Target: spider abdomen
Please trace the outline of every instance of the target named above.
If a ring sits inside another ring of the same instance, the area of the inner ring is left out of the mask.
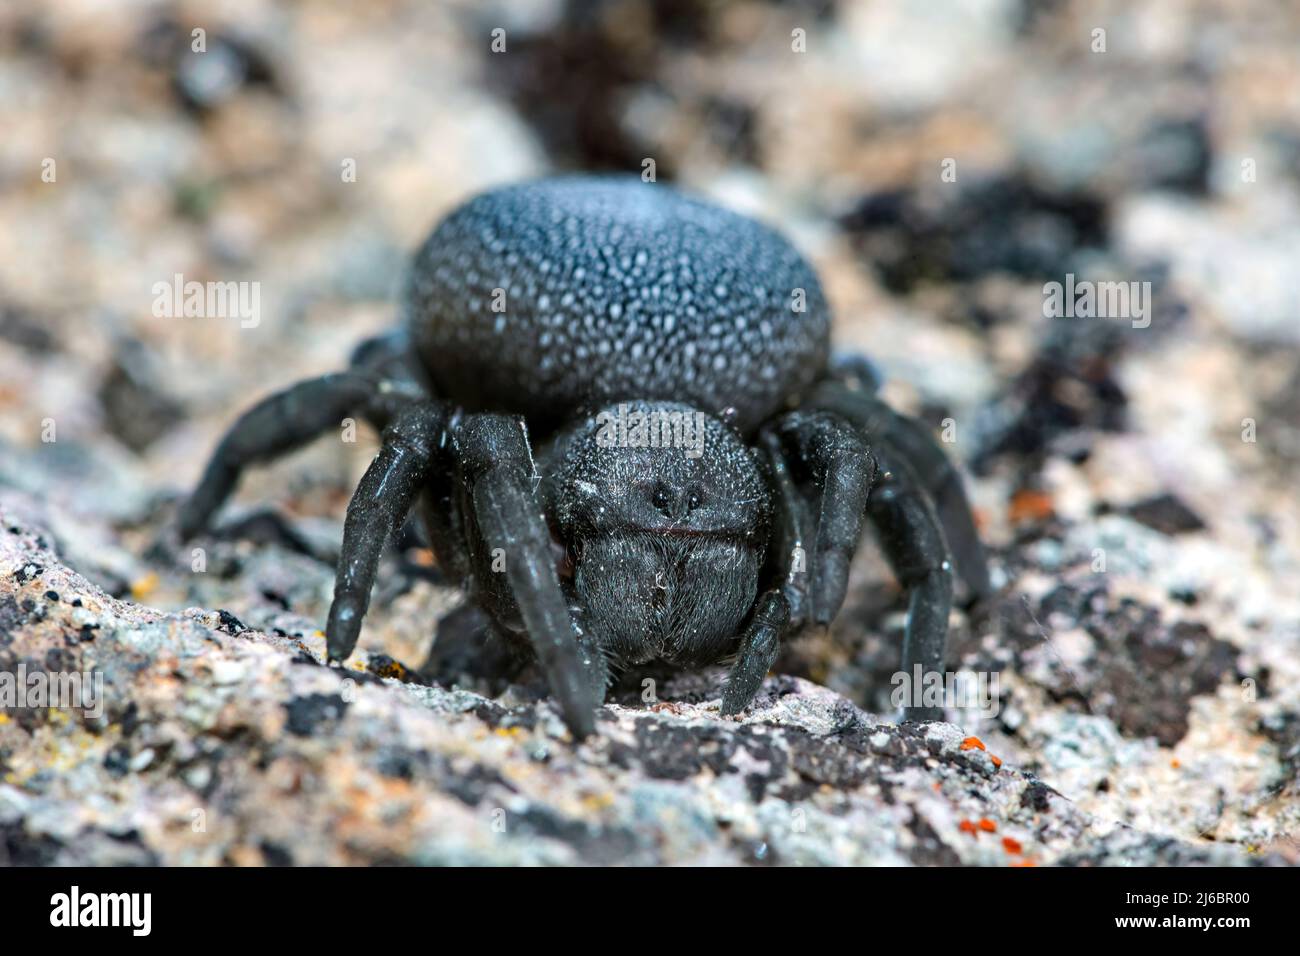
[[[830,315],[820,284],[809,265],[783,237],[758,222],[638,178],[572,176],[507,187],[478,196],[445,218],[417,254],[406,291],[406,318],[416,351],[438,394],[474,411],[493,410],[525,414],[536,433],[547,433],[583,408],[631,397],[684,402],[712,413],[734,407],[736,427],[746,433],[793,401],[823,373],[828,352]]]

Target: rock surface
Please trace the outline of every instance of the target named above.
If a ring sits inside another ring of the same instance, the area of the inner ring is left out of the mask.
[[[94,673],[102,678],[102,701],[84,699],[82,711],[29,706],[0,717],[0,862],[15,864],[477,864],[564,863],[853,864],[1235,864],[1247,859],[1241,848],[1195,845],[1091,816],[1038,777],[1007,764],[950,723],[896,726],[864,712],[837,694],[795,677],[770,677],[744,719],[720,718],[717,676],[675,679],[652,706],[611,703],[600,711],[599,736],[575,746],[551,704],[517,688],[495,701],[467,691],[423,685],[392,658],[365,653],[344,669],[323,666],[322,636],[284,637],[247,628],[227,611],[164,612],[111,597],[61,563],[46,529],[33,522],[20,498],[0,498],[0,655],[11,670]]]
[[[104,715],[45,708],[0,712],[0,862],[300,863],[381,861],[1087,863],[1300,862],[1300,526],[1294,483],[1300,456],[1300,122],[1295,109],[1300,10],[1271,0],[1206,0],[1196,6],[1111,0],[955,4],[658,0],[398,0],[374,5],[163,2],[133,5],[7,0],[0,9],[0,673],[92,670],[105,681]],[[662,680],[653,706],[632,682],[601,711],[601,737],[573,748],[535,685],[449,689],[415,682],[437,619],[460,599],[409,540],[384,559],[355,666],[341,672],[318,664],[343,514],[376,436],[346,428],[246,478],[213,534],[180,548],[172,530],[176,504],[238,412],[275,387],[340,368],[356,342],[393,324],[403,263],[440,215],[483,188],[562,170],[641,170],[649,157],[661,176],[782,229],[816,267],[832,309],[836,347],[869,353],[891,403],[929,425],[964,471],[1000,591],[991,601],[951,616],[950,665],[998,679],[988,713],[949,709],[950,724],[898,729],[891,694],[906,602],[870,543],[859,551],[845,608],[828,633],[790,641],[754,710],[737,722],[718,718],[716,673]],[[1044,287],[1067,277],[1150,283],[1146,321],[1046,317]],[[153,288],[176,277],[258,284],[261,316],[158,314]],[[191,50],[195,27],[207,29],[207,52]],[[491,52],[496,26],[507,31],[507,52]]]

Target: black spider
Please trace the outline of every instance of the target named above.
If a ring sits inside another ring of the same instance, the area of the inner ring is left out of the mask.
[[[348,370],[299,383],[262,401],[239,419],[223,439],[180,517],[183,536],[201,531],[249,464],[278,456],[359,414],[383,431],[382,447],[351,499],[326,634],[330,659],[342,660],[355,648],[382,549],[416,507],[440,566],[462,579],[472,601],[442,620],[427,669],[435,673],[474,657],[502,665],[501,647],[535,654],[573,734],[589,735],[614,668],[655,660],[695,667],[734,657],[722,702],[723,713],[738,713],[752,700],[785,637],[810,621],[826,626],[840,609],[865,515],[876,525],[883,550],[911,599],[903,653],[905,670],[941,671],[955,571],[976,596],[990,590],[986,567],[959,476],[925,427],[884,405],[866,359],[830,362],[829,311],[815,273],[781,236],[751,220],[637,178],[576,177],[516,185],[479,196],[449,215],[416,255],[405,292],[403,329],[360,346]],[[911,708],[907,719],[935,719],[935,710]]]

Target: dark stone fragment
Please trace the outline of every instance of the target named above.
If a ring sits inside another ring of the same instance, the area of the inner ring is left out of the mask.
[[[248,629],[239,619],[229,612],[223,609],[218,610],[219,623],[217,629],[221,630],[233,636],[240,634]]]
[[[996,272],[1034,280],[1061,279],[1084,250],[1103,247],[1108,243],[1109,213],[1105,199],[1087,192],[1067,192],[1044,186],[1022,171],[952,184],[931,192],[907,189],[867,195],[841,221],[865,258],[880,272],[883,282],[893,292],[908,292],[920,283],[972,280]]]
[[[819,737],[802,730],[792,730],[785,733],[791,756],[790,761],[793,770],[816,783],[828,785],[838,789],[852,788],[864,782],[872,772],[873,767],[869,756],[863,749],[853,746],[846,746],[844,742],[833,737]]]
[[[312,736],[322,722],[341,720],[349,706],[340,695],[312,694],[293,698],[285,707],[288,713],[287,730],[297,736]]]
[[[1064,452],[1067,457],[1074,452],[1077,432],[1117,432],[1126,428],[1127,398],[1116,375],[1116,365],[1127,344],[1128,326],[1105,320],[1054,320],[1034,358],[1011,382],[1000,397],[980,413],[976,423],[978,449],[970,464],[977,473],[985,473],[993,461],[1005,455],[1024,459],[1024,472],[1031,475],[1049,455]]]
[[[26,832],[22,820],[9,823],[0,823],[0,865],[48,867],[54,864],[63,845],[60,841],[49,835],[34,836]]]
[[[685,780],[698,774],[706,767],[719,775],[732,772],[731,759],[738,746],[737,740],[726,729],[710,727],[687,727],[651,719],[637,720],[635,731],[636,745],[632,749],[619,743],[611,747],[610,758],[617,766],[628,767],[639,764],[646,775],[658,779]]]
[[[0,340],[6,341],[33,354],[42,355],[50,353],[57,349],[58,343],[45,324],[28,311],[16,306],[0,304]]]
[[[259,845],[267,865],[273,867],[289,867],[294,865],[293,856],[289,850],[274,842],[267,840],[262,840]]]
[[[0,647],[8,646],[12,641],[14,633],[26,620],[26,615],[22,613],[16,601],[11,597],[7,596],[0,600]]]
[[[538,717],[535,709],[530,707],[507,708],[492,701],[485,701],[474,707],[472,713],[492,729],[519,727],[525,730],[531,730],[537,725]]]
[[[1047,812],[1050,808],[1050,798],[1054,796],[1061,796],[1056,790],[1038,781],[1033,781],[1023,791],[1020,798],[1020,803],[1022,807],[1038,812]]]
[[[427,751],[415,750],[399,745],[394,745],[381,749],[377,755],[376,770],[383,775],[395,779],[410,780],[427,771],[431,763],[431,757]]]
[[[957,853],[943,841],[939,835],[926,820],[914,811],[908,827],[918,841],[910,856],[913,863],[920,866],[957,866],[961,864],[961,860]]]
[[[1134,188],[1158,189],[1181,192],[1196,196],[1205,196],[1209,190],[1213,151],[1207,118],[1203,116],[1161,117],[1148,128],[1137,147],[1131,164],[1135,175]]]
[[[462,761],[449,761],[441,759],[436,771],[440,786],[448,793],[470,807],[476,807],[483,802],[492,788],[498,788],[513,793],[517,791],[496,770],[478,763],[465,765]]]
[[[62,646],[46,650],[44,662],[45,670],[52,674],[68,674],[78,669],[78,662],[72,653]]]
[[[638,848],[637,836],[630,830],[622,827],[604,827],[565,817],[543,807],[532,805],[523,813],[509,815],[508,826],[518,827],[538,837],[556,839],[573,847],[581,860],[596,865],[610,865],[622,863],[635,854]]]
[[[122,735],[127,738],[131,737],[140,725],[139,709],[136,701],[130,701],[119,719]]]
[[[1101,666],[1094,685],[1114,700],[1103,712],[1112,718],[1121,732],[1133,737],[1153,736],[1164,746],[1174,746],[1187,732],[1192,697],[1213,692],[1225,676],[1236,673],[1237,648],[1213,636],[1206,625],[1198,622],[1179,622],[1170,627],[1161,626],[1155,612],[1145,608],[1127,625],[1122,612],[1119,623],[1112,627],[1095,622],[1088,629],[1105,644],[1098,651]],[[1126,602],[1121,603],[1121,612],[1128,610]]]
[[[108,432],[137,454],[142,452],[184,418],[184,411],[179,402],[164,393],[156,383],[163,380],[142,344],[132,341],[119,343],[113,362],[100,386],[98,394]]]
[[[139,40],[139,51],[144,60],[153,66],[170,71],[172,91],[185,109],[200,117],[208,115],[250,89],[264,90],[281,97],[285,91],[274,62],[259,40],[235,29],[208,29],[205,51],[199,52],[192,50],[190,27],[178,22],[169,15],[160,15],[148,26]]]
[[[1127,509],[1128,514],[1135,520],[1148,527],[1168,535],[1172,535],[1203,530],[1206,526],[1201,518],[1178,497],[1170,493],[1165,493],[1136,503]]]
[[[1279,747],[1281,759],[1286,772],[1286,783],[1291,786],[1300,786],[1300,714],[1288,711],[1263,717],[1259,723],[1259,731]]]
[[[107,772],[114,778],[124,777],[129,771],[130,751],[124,744],[117,744],[109,750],[104,759],[103,764]]]
[[[29,563],[23,565],[13,572],[13,578],[20,584],[24,584],[39,576],[44,570],[41,566]]]

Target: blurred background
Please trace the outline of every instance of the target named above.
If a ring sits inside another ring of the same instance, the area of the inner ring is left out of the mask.
[[[246,480],[229,522],[271,505],[301,537],[253,520],[216,541],[201,579],[164,541],[177,496],[193,484],[221,431],[253,400],[296,379],[341,367],[355,342],[395,322],[397,286],[409,253],[443,214],[482,188],[560,170],[643,170],[763,219],[785,232],[817,267],[835,311],[837,345],[868,352],[884,371],[889,399],[939,429],[947,418],[1006,594],[986,617],[954,616],[953,652],[964,665],[1005,670],[1003,715],[983,732],[1092,809],[1190,836],[1262,833],[1260,804],[1201,820],[1211,794],[1255,794],[1253,754],[1300,745],[1300,533],[1294,485],[1300,443],[1300,7],[1272,0],[1171,2],[572,0],[541,2],[122,2],[9,0],[0,9],[0,483],[38,500],[68,562],[112,592],[164,607],[226,607],[249,625],[313,639],[324,618],[344,506],[376,443],[323,441]],[[899,595],[882,563],[865,548],[847,609],[828,638],[797,641],[780,668],[825,682],[867,708],[885,713],[901,630]],[[437,614],[455,602],[417,548],[395,559],[363,640],[418,665]],[[1067,276],[1152,283],[1152,322],[1045,318],[1043,285]],[[235,317],[155,317],[153,286],[180,273],[188,280],[258,282],[261,322],[245,329]],[[1113,737],[1099,756],[1076,717],[1103,717]],[[1273,708],[1262,717],[1239,692],[1246,679]],[[1265,813],[1295,814],[1269,782]],[[1200,776],[1170,772],[1170,747]]]

